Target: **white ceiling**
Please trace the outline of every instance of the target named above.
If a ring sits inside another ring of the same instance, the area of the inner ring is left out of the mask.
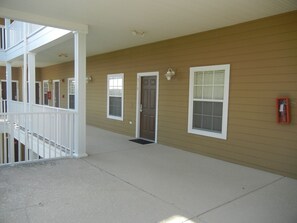
[[[82,30],[86,24],[88,27],[87,44],[87,55],[89,56],[159,41],[218,28],[253,20],[290,11],[297,10],[297,0],[43,0],[28,0],[24,1],[16,0],[0,0],[0,17],[4,17],[63,28]],[[40,66],[72,60],[73,48],[73,40],[64,43],[41,52],[37,57],[37,62]],[[143,37],[132,35],[132,30],[137,30],[146,33]],[[58,55],[62,53],[70,54],[68,58],[59,58]]]

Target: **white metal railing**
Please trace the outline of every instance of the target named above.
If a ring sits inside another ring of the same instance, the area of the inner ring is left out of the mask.
[[[74,124],[76,113],[72,111],[61,111],[57,112],[46,112],[24,113],[0,113],[0,131],[2,135],[0,138],[0,164],[31,161],[42,159],[46,159],[72,156],[74,151]]]
[[[0,50],[5,50],[6,39],[5,36],[5,26],[1,25],[0,26]]]

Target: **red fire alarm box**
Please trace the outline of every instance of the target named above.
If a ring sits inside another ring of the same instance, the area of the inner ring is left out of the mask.
[[[282,98],[277,98],[276,101],[277,119],[277,123],[284,124],[289,124],[290,122],[290,108],[289,99],[288,97],[284,97]]]
[[[48,100],[51,100],[51,91],[49,91],[47,92]]]

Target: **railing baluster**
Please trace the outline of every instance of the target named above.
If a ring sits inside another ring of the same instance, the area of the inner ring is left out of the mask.
[[[8,116],[9,115],[5,114],[5,126],[4,141],[4,163],[8,163],[8,138],[9,127]]]
[[[26,114],[23,114],[24,120],[24,126],[25,124],[24,129],[25,143],[24,147],[25,145],[25,161],[28,161],[29,160],[28,147],[28,131],[27,122],[27,118]]]
[[[18,159],[19,163],[21,161],[23,161],[21,155],[21,144],[20,133],[20,129],[21,131],[20,126],[19,115],[17,116],[17,120],[16,122],[18,126],[17,130],[18,134],[17,132],[18,138]]]
[[[38,115],[40,115],[38,112],[37,117],[37,119],[36,128],[34,128],[36,133],[36,136],[37,140],[36,138],[37,143],[36,141],[37,145],[37,157],[38,155],[37,159],[39,159],[40,155],[39,147],[40,149],[39,140],[39,133],[40,135],[39,130],[39,122],[40,124],[39,120],[40,116]]]
[[[52,129],[51,114],[49,114],[49,128],[50,126],[49,131],[49,158],[51,158],[51,141]]]
[[[69,124],[70,122],[70,113],[67,113],[66,115],[67,119],[66,124],[68,130],[67,135],[66,134],[67,140],[65,142],[67,149],[67,154],[68,152],[70,157],[71,156],[71,152],[70,139],[70,134],[72,130],[71,129]]]
[[[55,112],[54,117],[55,121],[54,122],[54,155],[55,159],[57,156],[56,151],[57,153],[56,149],[57,151],[57,136],[58,128],[57,121],[58,121],[57,119],[58,115],[57,117],[57,112]]]
[[[42,113],[43,120],[43,124],[42,128],[43,126],[42,130],[43,128],[43,134],[42,132],[43,136],[43,158],[46,159],[45,154],[45,115],[46,114]]]
[[[7,133],[4,133],[4,162],[2,163],[7,163]]]
[[[33,139],[34,141],[33,136],[33,126],[34,122],[33,120],[33,116],[32,112],[29,116],[29,132],[30,130],[29,134],[30,132],[29,137],[29,141],[30,149],[29,147],[30,155],[30,160],[33,160],[34,159],[33,154]]]
[[[9,143],[8,147],[9,151],[9,163],[14,163],[15,161],[15,156],[14,139],[14,115],[11,115],[9,116],[10,120],[10,129],[9,136],[8,140],[9,138]]]
[[[59,132],[58,137],[59,137],[58,139],[58,143],[60,146],[60,157],[62,157],[62,150],[63,146],[62,139],[62,131],[63,133],[62,128],[62,121],[63,121],[65,120],[61,117],[62,115],[62,113],[59,113],[58,132],[59,130],[58,134]],[[64,153],[64,157],[66,154],[67,153]]]
[[[75,116],[74,118],[75,114],[73,113],[71,113],[70,118],[71,118],[70,125],[71,134],[70,135],[70,143],[71,153],[71,157],[73,157],[74,149],[74,140],[73,142],[74,138],[74,122]]]

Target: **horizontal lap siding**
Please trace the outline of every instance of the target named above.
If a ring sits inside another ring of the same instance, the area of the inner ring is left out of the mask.
[[[74,74],[74,66],[73,62],[67,62],[69,63],[65,63],[51,66],[45,68],[41,68],[39,72],[38,71],[41,82],[41,95],[43,101],[43,80],[60,80],[60,107],[64,108],[68,108],[68,78],[73,78]],[[53,105],[53,83],[49,83],[49,89],[52,93],[52,99],[48,101],[50,106],[52,106]]]
[[[136,78],[138,72],[160,71],[159,94],[158,143],[169,145],[178,148],[241,164],[259,168],[297,178],[297,128],[296,124],[297,80],[297,11],[294,12],[237,25],[156,43],[91,57],[87,59],[87,73],[93,76],[93,81],[87,84],[87,123],[106,129],[131,136],[135,136],[136,102]],[[188,109],[189,67],[196,66],[217,65],[220,64],[231,64],[230,79],[228,138],[223,140],[200,136],[187,133]],[[115,73],[124,73],[124,121],[111,120],[106,118],[106,87],[107,75]],[[276,123],[275,97],[286,96],[290,97],[292,120],[291,125],[280,125]],[[176,75],[171,81],[167,81],[164,76],[169,66],[176,71]],[[128,123],[132,121],[132,126]]]
[[[160,117],[159,136],[159,140],[163,143],[187,150],[223,159],[272,171],[297,178],[297,142],[296,111],[297,83],[297,13],[295,12],[287,17],[282,17],[281,21],[275,17],[245,24],[209,32],[202,34],[197,34],[196,39],[202,39],[190,48],[185,47],[187,41],[179,45],[179,54],[181,58],[182,67],[186,62],[191,66],[231,63],[229,106],[228,139],[226,141],[207,138],[186,133],[187,123],[187,103],[177,93],[183,96],[188,93],[188,86],[184,89],[180,90],[179,82],[165,93],[164,100],[159,102],[167,105],[160,111],[168,117]],[[291,105],[292,123],[288,125],[276,125],[275,97],[286,96],[290,97]],[[195,44],[195,35],[187,38],[191,44]],[[177,75],[187,76],[188,70],[181,70]],[[210,39],[199,38],[199,35],[207,35]],[[175,65],[178,70],[178,59],[174,59]],[[174,103],[169,102],[171,93]],[[176,111],[173,115],[170,111]],[[160,130],[167,128],[164,132]],[[180,109],[176,108],[180,104]]]
[[[23,101],[22,100],[22,69],[18,67],[12,67],[12,80],[14,80],[18,81],[18,86],[20,87],[18,88],[19,100]],[[0,80],[6,80],[6,67],[4,66],[0,66]]]

